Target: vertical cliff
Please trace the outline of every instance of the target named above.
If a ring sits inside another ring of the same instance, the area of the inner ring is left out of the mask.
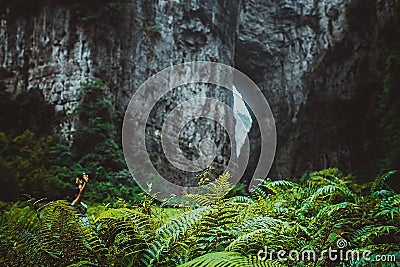
[[[387,20],[393,13],[394,2],[376,1],[337,0],[339,1],[246,1],[240,14],[235,62],[236,67],[246,72],[259,84],[273,109],[277,124],[278,140],[273,176],[284,177],[331,166],[338,166],[345,170],[358,170],[362,168],[377,172],[377,123],[374,113],[378,94],[382,87],[387,51],[387,46],[382,35]],[[257,150],[258,131],[255,127],[252,132],[253,148]]]
[[[94,77],[100,77],[106,85],[109,97],[122,115],[133,94],[145,80],[162,69],[177,64],[190,61],[213,61],[233,65],[238,12],[238,1],[194,1],[99,1],[95,10],[88,10],[83,6],[65,3],[38,2],[35,10],[17,13],[18,6],[10,6],[4,9],[1,19],[0,42],[0,56],[2,72],[1,83],[6,89],[16,94],[31,88],[39,88],[43,93],[46,100],[55,106],[56,110],[68,114],[72,112],[77,102],[77,94],[81,82]],[[162,148],[159,143],[161,126],[169,112],[180,103],[193,97],[213,97],[229,105],[233,104],[232,94],[224,90],[202,85],[191,85],[176,89],[161,98],[149,119],[146,131],[149,137],[146,144],[154,156],[153,161],[161,170],[168,167],[164,157],[159,157],[162,153]],[[216,158],[216,164],[222,167],[226,165],[230,151],[229,140],[223,128],[215,122],[208,120],[202,120],[197,123],[193,121],[188,123],[181,135],[182,147],[192,157],[196,156],[196,147],[202,138],[211,138],[217,141],[217,154],[224,155]],[[74,129],[75,124],[73,119],[67,117],[61,129],[65,134]]]
[[[48,102],[58,111],[70,113],[77,101],[76,94],[81,82],[94,76],[99,77],[106,83],[110,98],[118,110],[123,111],[137,88],[151,75],[174,64],[196,60],[216,61],[234,66],[248,75],[259,85],[270,104],[275,116],[278,135],[278,146],[272,176],[284,176],[302,173],[307,170],[331,166],[353,169],[367,162],[371,154],[375,128],[371,115],[383,75],[382,70],[385,57],[385,44],[380,43],[380,32],[384,26],[384,19],[392,12],[389,2],[377,0],[337,0],[321,1],[317,0],[295,1],[288,0],[270,1],[254,0],[244,1],[232,0],[207,1],[199,0],[181,1],[177,0],[139,1],[104,1],[93,3],[94,8],[66,2],[39,1],[33,8],[23,8],[9,4],[2,7],[0,30],[0,86],[16,94],[31,88],[39,88]],[[209,86],[191,86],[175,90],[165,97],[149,120],[148,133],[157,139],[157,130],[171,109],[194,94],[214,97],[232,106],[232,95],[226,91],[213,89]],[[209,120],[198,124],[190,123],[182,137],[182,146],[188,148],[199,142],[201,136],[219,136],[218,150],[226,156],[229,150],[228,139],[221,128]],[[251,133],[252,153],[256,158],[259,134],[255,125]],[[73,121],[66,119],[62,128],[66,131],[75,127]],[[154,151],[162,152],[156,142],[148,141]],[[217,162],[224,166],[228,158],[218,158]]]

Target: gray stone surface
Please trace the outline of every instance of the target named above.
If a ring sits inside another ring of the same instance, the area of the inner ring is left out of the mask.
[[[369,141],[368,136],[361,137],[355,145],[351,143],[353,137],[342,136],[345,140],[339,144],[338,133],[325,129],[336,124],[321,125],[320,121],[329,120],[330,113],[320,113],[325,107],[339,103],[347,107],[360,97],[360,90],[366,86],[376,86],[375,91],[369,90],[362,105],[364,114],[357,117],[361,126],[367,123],[372,99],[382,78],[385,47],[379,43],[379,33],[384,25],[384,19],[393,12],[387,1],[327,0],[267,0],[229,1],[181,0],[131,1],[121,10],[105,18],[100,17],[89,23],[80,22],[68,6],[56,5],[43,7],[27,15],[14,16],[9,10],[1,15],[0,32],[0,68],[8,75],[3,75],[0,80],[8,90],[17,93],[30,88],[40,88],[48,102],[54,105],[56,111],[71,112],[77,100],[76,93],[82,81],[95,76],[99,77],[106,83],[110,98],[118,110],[123,111],[136,89],[151,75],[174,64],[196,60],[216,61],[237,67],[251,77],[262,89],[270,104],[276,119],[278,135],[278,150],[271,176],[287,176],[322,167],[337,166],[351,170],[355,155],[369,153],[361,148]],[[211,96],[232,105],[232,96],[225,91],[193,85],[174,91],[164,99],[150,121],[149,133],[155,133],[169,111],[177,104],[194,95]],[[197,126],[191,123],[182,135],[183,146],[189,147],[198,143],[202,136],[218,136],[218,150],[225,155],[229,149],[228,141],[222,130],[210,121]],[[74,122],[67,119],[61,128],[66,132],[74,128]],[[257,148],[258,140],[257,132],[253,129],[251,133],[253,150]],[[228,159],[219,157],[219,163],[224,165]],[[161,152],[154,142],[155,150]]]

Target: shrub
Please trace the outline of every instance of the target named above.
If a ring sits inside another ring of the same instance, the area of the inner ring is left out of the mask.
[[[139,206],[132,208],[122,203],[119,208],[99,207],[90,210],[91,227],[84,226],[78,219],[73,208],[67,203],[61,201],[21,208],[21,204],[6,209],[1,215],[0,254],[0,261],[8,265],[38,264],[42,266],[227,266],[374,266],[375,262],[338,260],[330,262],[327,256],[313,261],[281,261],[277,259],[259,259],[256,254],[267,246],[269,250],[314,250],[318,253],[328,248],[337,249],[337,242],[341,237],[348,241],[348,248],[361,252],[370,249],[372,258],[379,254],[399,256],[400,242],[400,196],[384,183],[394,172],[379,177],[373,182],[361,185],[355,183],[352,176],[344,174],[333,168],[308,174],[297,180],[266,181],[262,186],[268,189],[269,194],[255,194],[256,198],[244,197],[227,197],[216,202],[212,194],[205,205],[175,209],[172,215],[159,216],[159,212],[163,212],[164,207],[158,207],[153,203],[149,214]],[[210,183],[211,188],[225,190],[225,175]],[[393,266],[394,262],[387,262],[387,266]],[[143,206],[152,202],[143,201]]]

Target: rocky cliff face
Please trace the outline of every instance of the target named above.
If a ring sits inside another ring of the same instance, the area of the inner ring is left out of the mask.
[[[381,33],[387,19],[393,12],[392,8],[393,4],[386,1],[362,1],[338,0],[336,1],[246,1],[240,12],[237,45],[235,60],[236,67],[246,72],[259,84],[273,109],[277,125],[278,137],[277,151],[272,176],[285,177],[331,166],[338,166],[345,170],[355,170],[376,164],[376,147],[374,147],[378,122],[374,119],[373,112],[383,76],[386,49]],[[259,134],[256,129],[252,129],[252,140],[256,140]],[[257,140],[251,146],[257,151]]]
[[[379,32],[384,24],[383,18],[392,11],[386,1],[331,0],[327,1],[310,0],[300,1],[283,0],[275,1],[253,0],[245,1],[159,0],[155,1],[130,1],[120,6],[105,6],[109,9],[83,15],[67,5],[42,3],[32,12],[17,12],[10,7],[3,10],[0,28],[0,82],[6,89],[15,93],[32,88],[41,88],[46,99],[59,111],[70,113],[77,99],[75,94],[83,80],[96,76],[101,78],[107,86],[110,97],[117,108],[123,111],[137,88],[151,75],[174,64],[196,60],[216,61],[234,66],[246,73],[259,85],[271,106],[277,123],[278,141],[276,160],[272,172],[273,176],[282,176],[298,174],[304,171],[333,165],[351,169],[359,156],[369,154],[368,142],[373,136],[359,136],[368,129],[369,117],[382,74],[382,66],[385,52],[384,45],[379,43]],[[195,86],[173,91],[160,105],[161,109],[152,115],[149,133],[155,133],[167,114],[174,106],[195,94],[214,97],[228,104],[232,104],[232,96],[224,91]],[[198,125],[189,125],[188,133],[215,134],[221,136],[217,148],[226,155],[228,138],[211,121]],[[251,132],[253,155],[257,156],[258,135],[256,126]],[[185,147],[200,140],[199,135],[183,134]],[[353,120],[357,121],[356,128],[360,130],[349,135],[346,127],[352,126]],[[74,128],[73,121],[65,121],[64,129]],[[218,161],[223,165],[227,162],[225,158]],[[347,108],[354,117],[347,117]]]
[[[247,72],[256,83],[260,86],[267,98],[274,112],[277,125],[278,137],[278,149],[275,160],[274,175],[287,176],[297,171],[293,164],[300,159],[298,155],[294,155],[298,141],[309,137],[300,135],[299,131],[305,126],[298,123],[302,107],[308,103],[308,98],[311,88],[306,85],[305,78],[306,74],[315,72],[329,49],[342,40],[347,29],[347,23],[346,19],[348,0],[340,0],[338,1],[246,1],[241,11],[235,63],[238,68]],[[252,130],[252,140],[257,140],[258,134],[256,130]],[[256,141],[253,147],[258,147]]]

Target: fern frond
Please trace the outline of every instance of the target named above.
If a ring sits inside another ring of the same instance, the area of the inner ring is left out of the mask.
[[[244,220],[242,224],[238,226],[241,231],[246,232],[250,232],[254,230],[268,228],[283,223],[283,221],[282,220],[267,216],[253,216]]]
[[[199,254],[200,255],[214,251],[219,251],[224,250],[226,246],[236,238],[237,234],[237,229],[234,227],[241,222],[245,218],[243,213],[248,208],[239,203],[230,202],[228,199],[226,202],[214,206],[211,212],[204,216],[199,230],[194,237],[196,240],[197,245],[194,254]]]
[[[107,250],[101,240],[96,233],[82,223],[79,218],[74,207],[64,201],[55,201],[50,203],[40,211],[40,215],[42,223],[38,232],[38,236],[44,246],[51,248],[48,252],[52,257],[64,260],[66,264],[72,264],[81,260],[87,260],[95,262],[106,262],[106,258]],[[74,257],[67,257],[67,255],[74,255]]]
[[[151,238],[152,232],[153,234],[154,223],[149,216],[137,211],[124,208],[118,209],[110,209],[100,214],[98,218],[95,222],[97,233],[105,245],[109,250],[114,261],[122,265],[127,265],[127,262],[138,262],[138,258],[143,251],[148,248],[147,243]]]
[[[276,260],[272,261],[273,260],[266,260],[264,261],[260,260],[255,256],[244,256],[238,253],[232,252],[215,252],[217,253],[212,253],[204,255],[184,264],[178,266],[181,267],[203,267],[207,266],[230,267],[239,267],[237,266],[246,267],[274,267],[285,266],[280,262]]]
[[[380,189],[383,189],[382,186],[386,181],[388,179],[394,174],[398,171],[396,170],[391,170],[376,178],[371,187],[371,193],[373,193]]]
[[[163,253],[165,252],[167,258],[169,253],[173,254],[174,249],[175,250],[187,251],[186,245],[182,242],[178,241],[190,235],[200,227],[203,217],[210,213],[213,209],[210,207],[203,207],[188,212],[168,220],[159,228],[155,232],[154,239],[149,243],[147,248],[142,255],[141,260],[147,266],[151,266],[157,263],[157,265],[163,262]],[[169,257],[180,256],[176,254],[174,255],[169,255]]]
[[[267,197],[267,193],[260,187],[257,188],[251,191],[251,198],[254,200],[266,199]]]
[[[195,201],[196,204],[203,206],[214,204],[216,203],[228,194],[233,187],[232,183],[228,181],[231,177],[229,172],[226,172],[208,184],[202,186],[200,193],[196,194],[188,194],[186,197]]]
[[[251,198],[246,196],[235,196],[232,200],[232,202],[240,203],[244,203],[253,204],[254,202],[255,201]]]
[[[400,194],[396,194],[392,193],[387,195],[382,200],[381,198],[379,208],[378,210],[374,217],[379,220],[379,217],[384,216],[389,219],[394,220],[395,218],[399,218],[400,212]]]
[[[366,244],[373,243],[372,240],[373,238],[383,236],[389,235],[391,232],[395,232],[399,230],[399,228],[394,226],[388,225],[384,225],[386,226],[366,226],[360,229],[356,230],[352,236],[352,241],[355,242],[359,242],[362,244]]]
[[[299,188],[299,185],[293,182],[285,180],[278,180],[276,181],[269,181],[265,183],[264,182],[261,186],[266,188],[270,190],[275,193],[279,192],[285,189],[295,189]]]
[[[317,224],[317,222],[321,221],[325,222],[326,218],[330,218],[333,224],[334,222],[335,224],[335,214],[339,213],[339,216],[344,216],[344,212],[342,210],[349,208],[357,209],[358,207],[355,205],[349,202],[344,202],[333,205],[328,205],[319,210],[315,217],[310,221],[310,224]]]
[[[235,252],[246,253],[244,254],[251,252],[255,249],[256,250],[262,249],[266,242],[265,242],[267,238],[271,236],[272,233],[273,235],[273,230],[271,230],[267,228],[261,228],[263,229],[258,229],[246,234],[240,236],[235,240],[229,244],[229,245],[226,249],[226,251]]]

